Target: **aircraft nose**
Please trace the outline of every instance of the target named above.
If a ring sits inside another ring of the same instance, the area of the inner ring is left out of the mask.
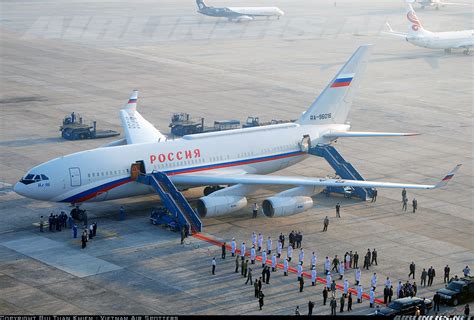
[[[14,186],[13,188],[14,192],[15,192],[20,195],[25,196],[25,185],[23,183],[17,182]]]

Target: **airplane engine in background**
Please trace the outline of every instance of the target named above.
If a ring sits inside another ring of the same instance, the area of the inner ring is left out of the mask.
[[[247,205],[247,199],[245,195],[254,191],[257,187],[239,184],[216,191],[209,195],[200,198],[197,202],[197,207],[196,209],[200,217],[212,217],[219,216],[234,212],[243,208]]]
[[[284,191],[266,199],[263,201],[262,206],[263,213],[268,217],[275,217],[291,215],[305,211],[313,207],[313,202],[311,195],[317,193],[317,188],[312,186],[304,186],[302,187],[298,187]]]
[[[243,15],[236,18],[237,23],[238,22],[241,22],[254,20],[254,18],[250,16]]]

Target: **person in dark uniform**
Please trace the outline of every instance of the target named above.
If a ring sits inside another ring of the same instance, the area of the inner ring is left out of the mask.
[[[257,279],[254,283],[254,288],[255,298],[258,298],[259,290],[259,283],[258,285],[259,281]]]
[[[262,282],[265,282],[266,280],[266,273],[267,275],[266,270],[267,266],[263,266],[265,267],[262,269]]]
[[[270,277],[271,273],[270,271],[270,267],[266,266],[266,282],[264,283],[269,284]]]
[[[94,238],[96,236],[97,230],[97,224],[95,221],[93,224],[93,230]]]
[[[312,316],[312,312],[315,304],[310,300],[308,303],[308,316]]]
[[[329,224],[329,219],[327,215],[324,220],[323,227],[323,232],[326,232]]]
[[[352,311],[352,292],[349,292],[348,298],[347,311]]]
[[[86,248],[87,239],[87,235],[86,237],[85,233],[83,233],[81,238],[82,248],[82,249]]]
[[[438,293],[439,292],[436,292],[433,298],[433,311],[435,312],[439,312],[440,296]]]
[[[305,277],[301,276],[299,282],[299,288],[300,292],[303,292],[304,284],[304,278]]]
[[[469,304],[466,304],[464,309],[464,313],[466,317],[468,317],[470,313],[470,309]]]
[[[323,305],[326,305],[326,303],[328,296],[328,291],[326,286],[324,286],[323,293]]]
[[[258,281],[258,292],[260,293],[262,290],[262,278],[260,277]]]
[[[390,303],[392,301],[393,291],[393,286],[390,286],[389,291],[388,299],[388,303]]]
[[[279,237],[280,242],[281,240],[282,248],[284,248],[285,236],[281,233]]]
[[[378,265],[377,260],[377,252],[375,248],[374,248],[372,252],[372,257],[371,264],[374,264],[375,262],[375,265]]]
[[[185,228],[183,225],[181,228],[181,245],[185,244],[184,243],[185,235]]]
[[[250,268],[248,268],[247,273],[247,279],[245,283],[246,284],[250,281],[251,286],[253,284],[252,275],[252,269]]]
[[[50,232],[53,231],[53,214],[52,212],[48,218],[49,230]]]
[[[74,239],[77,238],[77,233],[78,229],[76,224],[74,224],[73,227],[73,237]]]
[[[425,286],[426,286],[426,280],[428,273],[423,267],[423,269],[421,275],[421,280],[420,285]]]
[[[221,258],[224,259],[225,259],[226,255],[226,242],[223,242],[222,247],[221,246],[222,251]]]
[[[336,217],[339,217],[340,219],[340,205],[341,204],[337,203],[335,209],[336,207]]]
[[[356,269],[358,268],[358,262],[359,256],[357,251],[356,250],[353,256],[353,268]]]
[[[412,205],[413,213],[415,213],[417,209],[417,201],[415,197],[412,201]]]
[[[262,291],[260,291],[259,294],[259,305],[261,311],[264,304],[264,295]]]
[[[342,313],[344,311],[345,299],[344,295],[341,295],[340,300],[340,313]]]
[[[387,287],[385,287],[383,291],[384,297],[384,304],[387,304],[389,293],[389,288]]]
[[[450,282],[449,281],[450,268],[447,264],[446,267],[444,269],[444,283]]]
[[[372,196],[372,201],[370,202],[376,202],[377,196],[377,189],[374,188]]]
[[[410,269],[410,274],[409,272],[408,279],[412,274],[412,279],[415,279],[415,271],[416,267],[414,262],[412,260],[412,264],[411,262],[409,269]]]
[[[336,313],[337,303],[335,298],[333,297],[332,297],[330,302],[331,310],[331,315],[334,315],[335,317]]]
[[[237,255],[235,261],[235,273],[238,273],[239,265],[239,255]]]

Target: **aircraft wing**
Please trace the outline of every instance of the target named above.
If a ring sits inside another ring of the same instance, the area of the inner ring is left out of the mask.
[[[350,137],[376,137],[397,136],[410,136],[419,135],[419,133],[404,133],[382,132],[367,132],[345,131],[337,132],[339,131],[334,131],[323,135],[324,138],[329,138]]]
[[[170,177],[174,183],[193,185],[217,185],[230,184],[228,185],[239,184],[266,185],[297,185],[295,186],[345,187],[384,188],[428,189],[435,189],[445,186],[452,178],[461,165],[460,163],[442,179],[437,183],[433,185],[384,182],[335,179],[306,177],[284,176],[263,175],[249,174],[228,174],[224,173],[192,174],[175,175]]]
[[[166,140],[166,136],[161,133],[150,123],[141,116],[136,109],[137,102],[138,96],[138,91],[134,90],[131,95],[126,106],[120,111],[120,116],[126,139],[127,144],[132,144],[152,142],[157,142]]]

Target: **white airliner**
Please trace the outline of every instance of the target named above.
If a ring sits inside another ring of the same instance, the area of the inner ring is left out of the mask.
[[[460,165],[456,166],[445,178],[433,185],[333,179],[292,176],[265,175],[291,166],[307,158],[307,145],[328,144],[339,138],[354,137],[407,136],[412,133],[356,132],[349,131],[350,125],[345,123],[358,83],[366,67],[371,49],[371,45],[363,45],[357,50],[308,109],[295,123],[290,123],[183,136],[179,139],[169,140],[136,111],[137,91],[133,92],[126,106],[119,112],[126,138],[96,149],[75,153],[57,158],[34,167],[13,187],[15,191],[24,196],[40,200],[78,204],[88,201],[103,201],[153,193],[152,187],[131,180],[130,173],[131,164],[143,160],[146,172],[159,171],[165,172],[179,189],[203,186],[230,185],[198,200],[197,212],[202,216],[216,216],[239,210],[247,205],[246,196],[263,185],[284,185],[290,188],[263,201],[263,210],[266,216],[281,216],[301,212],[313,206],[312,195],[316,194],[320,188],[328,186],[340,186],[390,188],[433,189],[445,186]]]
[[[277,7],[219,7],[221,8],[207,6],[204,2],[204,0],[195,0],[198,7],[198,12],[205,15],[209,16],[218,17],[223,17],[240,22],[241,21],[247,21],[252,20],[256,17],[270,17],[274,16],[278,19],[285,14],[283,11]]]
[[[453,6],[461,6],[470,5],[465,3],[460,3],[446,2],[439,0],[419,0],[415,1],[412,1],[418,3],[421,7],[423,9],[428,6],[432,6],[436,8],[436,10],[439,10],[439,7],[442,6],[444,6],[443,7],[448,5]]]
[[[410,3],[407,3],[407,11],[406,16],[408,20],[408,33],[397,32],[392,30],[391,26],[387,23],[390,32],[383,32],[385,33],[405,38],[409,42],[417,46],[434,49],[444,49],[447,53],[451,52],[451,49],[456,49],[463,48],[466,55],[468,55],[471,49],[474,45],[474,30],[455,31],[445,32],[432,32],[423,28],[420,21],[417,16]]]

